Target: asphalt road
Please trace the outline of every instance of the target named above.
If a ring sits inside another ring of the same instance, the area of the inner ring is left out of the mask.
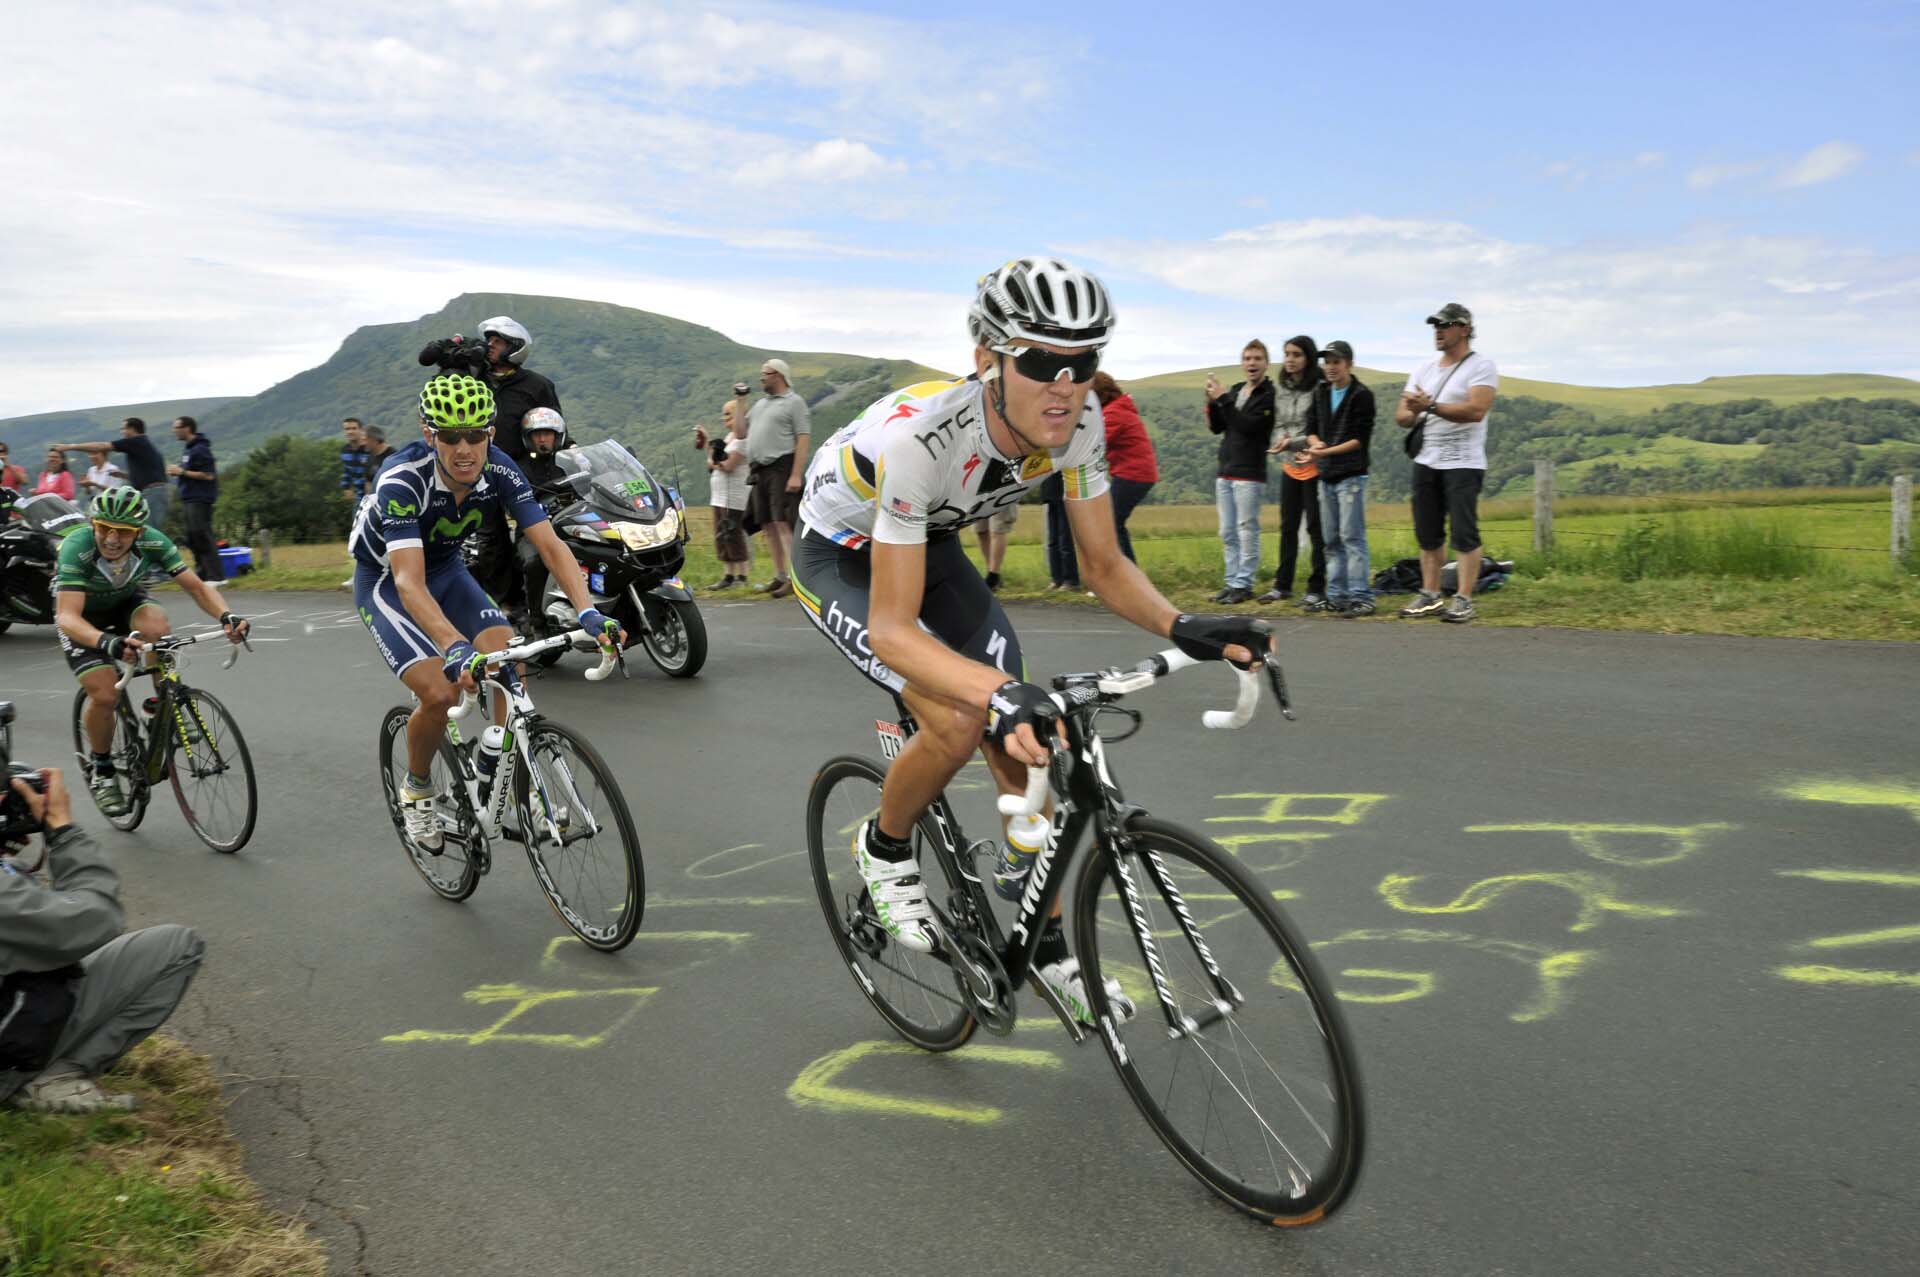
[[[210,939],[210,960],[172,1028],[217,1057],[252,1169],[275,1202],[314,1221],[343,1273],[503,1274],[751,1271],[1433,1273],[1896,1272],[1920,1253],[1920,749],[1920,651],[1911,646],[1455,628],[1429,623],[1281,622],[1300,721],[1284,725],[1270,707],[1241,734],[1204,732],[1197,713],[1225,697],[1225,677],[1198,670],[1138,699],[1147,729],[1112,753],[1131,798],[1225,838],[1276,887],[1341,987],[1365,1072],[1372,1128],[1364,1179],[1342,1214],[1317,1227],[1281,1233],[1218,1206],[1152,1139],[1093,1041],[1076,1050],[1029,997],[1019,1032],[934,1059],[896,1046],[834,957],[801,857],[803,799],[815,765],[834,752],[877,753],[870,721],[888,708],[786,604],[712,608],[713,657],[702,678],[588,685],[577,657],[534,687],[543,710],[589,734],[617,769],[642,831],[649,897],[640,938],[613,958],[569,944],[512,847],[466,905],[434,899],[398,851],[375,779],[375,728],[398,692],[341,595],[236,595],[265,641],[232,672],[198,655],[189,674],[227,700],[247,731],[264,790],[258,833],[237,858],[200,848],[165,793],[133,836],[83,816],[116,850],[136,920],[191,922]],[[48,630],[0,635],[0,693],[19,702],[22,758],[65,763],[72,685]],[[1012,612],[1036,672],[1133,659],[1155,643],[1098,612],[1020,606]]]

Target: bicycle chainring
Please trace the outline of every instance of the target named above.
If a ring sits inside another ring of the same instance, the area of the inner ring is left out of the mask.
[[[1006,1036],[1012,1032],[1017,1016],[1011,984],[1000,958],[978,934],[970,930],[945,928],[944,936],[950,951],[950,968],[962,1000],[982,1027],[998,1036]]]

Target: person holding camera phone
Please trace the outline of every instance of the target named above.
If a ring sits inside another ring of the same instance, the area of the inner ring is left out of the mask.
[[[709,437],[703,425],[695,426],[695,446],[708,452],[707,467],[710,479],[710,504],[714,525],[715,551],[723,570],[723,577],[709,587],[718,591],[747,583],[751,567],[751,549],[745,525],[749,493],[746,453],[747,399],[751,388],[743,381],[733,387],[733,398],[723,405],[722,414],[725,430],[720,436]]]
[[[124,933],[119,880],[92,836],[72,823],[70,796],[58,768],[35,770],[0,759],[9,787],[0,798],[0,1098],[17,1108],[41,1112],[83,1114],[134,1108],[133,1096],[106,1094],[95,1080],[165,1022],[177,1007],[204,958],[205,942],[189,927],[167,924]],[[31,856],[35,834],[43,840],[41,856]],[[45,882],[36,872],[44,860]]]

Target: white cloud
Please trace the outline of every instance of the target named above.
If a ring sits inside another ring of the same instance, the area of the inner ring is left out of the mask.
[[[1776,184],[1784,188],[1792,188],[1813,185],[1835,180],[1853,171],[1864,161],[1866,154],[1864,149],[1854,144],[1840,141],[1833,141],[1816,146],[1785,169],[1776,180]]]
[[[1689,188],[1698,191],[1704,191],[1725,183],[1759,176],[1766,171],[1767,165],[1756,162],[1734,162],[1699,166],[1690,171],[1687,178]]]
[[[1586,383],[1615,384],[1748,371],[1797,371],[1802,350],[1824,367],[1833,349],[1848,349],[1857,368],[1873,370],[1910,363],[1911,332],[1920,331],[1920,256],[1891,257],[1802,237],[1699,233],[1673,244],[1602,243],[1559,245],[1505,239],[1464,223],[1366,217],[1269,222],[1200,241],[1106,240],[1062,248],[1118,268],[1109,284],[1124,299],[1128,274],[1233,304],[1265,329],[1309,332],[1352,340],[1364,364],[1403,368],[1424,356],[1429,341],[1421,319],[1442,301],[1461,300],[1474,309],[1485,348],[1515,374]]]
[[[736,180],[765,190],[794,182],[840,182],[859,181],[883,175],[904,173],[908,169],[904,161],[887,159],[862,142],[837,138],[819,142],[798,152],[779,152],[763,156],[736,170]]]

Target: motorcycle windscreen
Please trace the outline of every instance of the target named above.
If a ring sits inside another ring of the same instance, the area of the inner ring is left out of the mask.
[[[673,507],[669,495],[640,462],[617,441],[607,440],[563,450],[554,458],[578,497],[590,500],[608,516],[652,523]]]
[[[84,525],[87,517],[74,503],[54,493],[44,493],[22,499],[16,508],[24,522],[32,529],[60,538]]]

